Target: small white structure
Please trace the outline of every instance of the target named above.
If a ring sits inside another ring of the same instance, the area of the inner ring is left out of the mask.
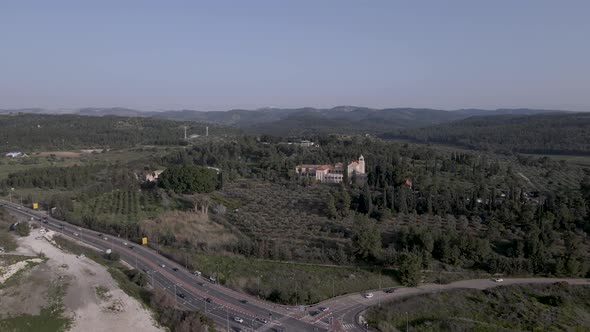
[[[161,174],[165,171],[163,170],[154,170],[154,171],[146,173],[144,176],[145,181],[148,182],[156,182],[160,174]]]
[[[27,156],[22,152],[16,151],[14,152],[10,152],[6,153],[5,157],[15,158]]]

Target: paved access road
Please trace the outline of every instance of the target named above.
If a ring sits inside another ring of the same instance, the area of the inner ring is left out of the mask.
[[[136,244],[128,243],[123,239],[76,226],[53,218],[48,217],[45,227],[60,233],[103,251],[109,249],[119,253],[123,261],[147,273],[149,282],[155,287],[161,288],[171,293],[175,298],[179,306],[191,310],[197,310],[214,320],[218,327],[223,330],[238,331],[362,331],[366,329],[359,323],[359,316],[370,306],[378,305],[383,302],[403,297],[461,288],[484,289],[505,285],[531,283],[548,283],[564,281],[574,284],[590,284],[588,279],[538,278],[505,279],[502,283],[486,279],[466,280],[444,285],[428,284],[410,288],[406,287],[396,288],[393,293],[386,293],[382,290],[374,290],[372,298],[367,298],[362,294],[356,293],[333,298],[316,305],[303,307],[303,313],[298,307],[277,305],[240,293],[210,282],[203,277],[196,276],[182,267],[150,249]],[[28,219],[32,217],[39,221],[45,216],[44,212],[34,211],[14,203],[0,200],[0,204],[12,212]],[[242,322],[236,321],[236,317],[241,318]]]
[[[360,331],[365,329],[359,322],[359,316],[371,306],[375,306],[388,301],[405,297],[451,290],[456,289],[487,289],[500,286],[521,284],[566,282],[570,284],[585,285],[590,285],[590,279],[548,278],[510,278],[505,279],[501,282],[496,282],[490,279],[482,279],[464,280],[442,285],[436,284],[426,284],[416,287],[403,287],[395,288],[392,293],[387,293],[383,290],[376,290],[370,293],[374,295],[370,298],[366,298],[363,294],[350,294],[330,299],[318,305],[325,308],[329,308],[333,320],[332,329],[335,331]]]

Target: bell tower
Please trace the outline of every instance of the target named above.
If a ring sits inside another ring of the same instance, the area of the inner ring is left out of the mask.
[[[365,161],[363,155],[361,154],[358,160],[359,168],[358,172],[361,174],[365,174]]]

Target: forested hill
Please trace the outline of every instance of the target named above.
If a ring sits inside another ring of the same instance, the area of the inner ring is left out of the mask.
[[[315,108],[309,107],[285,109],[281,108],[265,108],[253,110],[237,109],[226,111],[203,111],[185,110],[153,112],[147,112],[119,107],[109,108],[86,108],[71,110],[54,110],[32,109],[0,110],[0,113],[42,113],[67,112],[80,115],[103,116],[114,115],[121,116],[148,117],[168,120],[205,122],[242,129],[250,134],[265,134],[279,136],[292,136],[326,134],[371,134],[376,135],[386,133],[395,129],[416,128],[446,123],[476,116],[508,114],[517,115],[526,115],[559,111],[532,109],[498,109],[494,110],[472,109],[465,109],[450,111],[437,109],[419,108],[391,108],[377,109],[365,107],[347,106],[340,106],[331,108]]]
[[[12,150],[23,150],[27,152],[33,150],[59,150],[89,148],[115,148],[132,146],[138,144],[163,145],[180,144],[184,134],[183,124],[188,126],[187,134],[204,134],[206,125],[193,122],[186,123],[168,120],[111,116],[95,117],[91,116],[69,115],[22,114],[14,115],[0,115],[0,153]],[[209,125],[209,135],[216,135],[225,133],[227,129],[217,126]]]
[[[513,152],[547,154],[590,154],[590,113],[560,113],[558,114],[543,114],[523,116],[509,115],[474,117],[446,124],[438,125],[416,129],[405,129],[392,132],[382,135],[383,138],[400,138],[413,140],[426,143],[430,142],[455,145],[472,149],[500,152]]]

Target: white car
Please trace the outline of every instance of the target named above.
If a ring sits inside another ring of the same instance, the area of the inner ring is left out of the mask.
[[[123,242],[123,245],[126,246],[129,244],[127,242]]]
[[[367,293],[363,295],[365,296],[363,297],[368,298],[372,298],[373,297],[373,293]]]
[[[493,278],[492,280],[495,282],[502,282],[505,281],[501,278]]]
[[[164,264],[159,265],[163,268],[164,268],[167,266]]]
[[[202,273],[199,271],[195,271],[192,273],[196,276],[201,276]]]
[[[78,235],[79,237],[79,233],[74,233],[73,235],[77,237]]]
[[[243,319],[239,317],[235,316],[237,317],[234,317],[234,321],[238,322],[239,323],[243,323]]]

